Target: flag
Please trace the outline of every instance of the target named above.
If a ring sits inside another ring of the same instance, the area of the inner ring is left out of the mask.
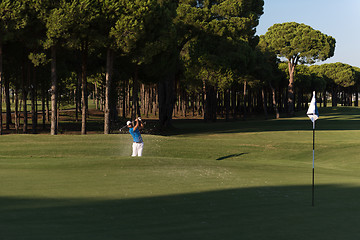
[[[313,91],[313,95],[310,105],[308,109],[307,114],[311,121],[314,122],[319,118],[319,114],[316,101],[315,92],[316,91]]]

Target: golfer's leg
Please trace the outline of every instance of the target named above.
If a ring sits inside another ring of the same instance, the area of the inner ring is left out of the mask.
[[[137,152],[137,146],[135,145],[138,145],[134,142],[132,146],[132,156],[136,156]]]
[[[139,143],[138,146],[138,156],[142,156],[143,149],[144,143]]]

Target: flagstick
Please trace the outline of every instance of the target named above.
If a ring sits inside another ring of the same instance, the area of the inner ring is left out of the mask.
[[[312,181],[312,206],[314,206],[314,174],[315,170],[314,166],[315,154],[315,122],[319,117],[319,115],[316,103],[316,94],[314,90],[311,102],[308,110],[307,113],[308,116],[313,123],[313,162]]]
[[[312,176],[312,206],[314,206],[314,163],[315,151],[314,153],[315,147],[315,121],[313,121],[313,161]]]

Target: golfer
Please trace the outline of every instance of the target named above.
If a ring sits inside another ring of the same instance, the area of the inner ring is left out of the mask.
[[[142,156],[143,148],[144,144],[139,130],[143,128],[143,124],[141,120],[141,118],[137,118],[136,120],[135,118],[135,126],[132,125],[134,124],[130,121],[127,122],[127,125],[129,129],[129,132],[133,138],[132,152],[132,156]]]

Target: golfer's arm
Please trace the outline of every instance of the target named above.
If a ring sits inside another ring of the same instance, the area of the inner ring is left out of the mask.
[[[134,126],[134,130],[136,130],[139,126],[139,121],[136,121],[136,125]]]

